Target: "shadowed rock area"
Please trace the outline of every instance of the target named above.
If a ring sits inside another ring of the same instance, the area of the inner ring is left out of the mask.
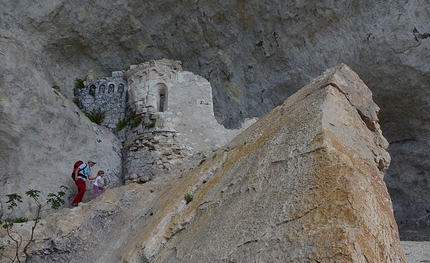
[[[37,240],[32,246],[33,262],[332,262],[405,262],[390,199],[382,176],[390,164],[390,156],[386,151],[387,143],[380,131],[377,115],[379,108],[371,99],[372,93],[350,68],[343,64],[327,71],[236,137],[195,170],[166,178],[158,178],[143,185],[133,184],[111,189],[97,199],[73,209],[64,209],[42,220],[36,236]],[[184,193],[192,193],[194,198],[189,204],[184,201]],[[28,222],[16,229],[23,234],[30,228]]]

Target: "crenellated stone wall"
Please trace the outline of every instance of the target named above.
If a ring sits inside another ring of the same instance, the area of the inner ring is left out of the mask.
[[[105,119],[101,124],[113,131],[115,131],[117,127],[118,121],[125,118],[127,81],[123,77],[123,73],[119,71],[112,72],[112,77],[97,78],[85,82],[85,88],[75,90],[75,96],[79,101],[78,105],[86,114],[99,109],[105,113]]]

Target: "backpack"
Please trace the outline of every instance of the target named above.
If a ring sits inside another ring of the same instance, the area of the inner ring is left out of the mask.
[[[71,178],[74,179],[74,175],[77,169],[78,169],[79,169],[79,170],[78,174],[84,169],[87,167],[85,165],[85,167],[81,169],[80,170],[79,167],[79,166],[83,164],[83,161],[80,160],[76,162],[73,167],[73,171],[71,175]]]

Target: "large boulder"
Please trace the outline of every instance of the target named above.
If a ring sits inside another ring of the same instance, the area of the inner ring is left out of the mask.
[[[99,198],[71,210],[65,209],[42,220],[30,250],[34,254],[31,262],[264,262],[405,262],[390,198],[382,178],[391,160],[386,150],[388,145],[381,133],[377,117],[378,107],[372,100],[370,90],[348,66],[343,64],[327,71],[239,135],[203,164],[192,171],[167,178],[158,178],[144,185],[132,184],[108,190]],[[14,228],[23,235],[29,231],[29,223]],[[195,197],[188,203],[183,199],[187,192]]]
[[[276,262],[404,262],[396,223],[394,219],[390,198],[382,178],[391,160],[385,149],[388,145],[381,133],[376,115],[379,109],[371,99],[371,92],[351,69],[344,64],[332,69],[292,96],[281,105],[260,120],[226,146],[229,152],[218,158],[225,158],[214,175],[196,194],[196,198],[182,214],[174,219],[170,225],[171,230],[166,234],[170,239],[155,258],[160,262],[224,261],[237,262],[241,261]]]

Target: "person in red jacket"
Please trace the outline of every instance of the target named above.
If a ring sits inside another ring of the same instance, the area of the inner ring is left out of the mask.
[[[96,178],[95,177],[91,177],[91,167],[95,165],[96,163],[95,161],[91,160],[87,162],[87,164],[84,163],[79,166],[76,170],[73,178],[77,187],[78,187],[78,192],[76,196],[72,202],[72,206],[78,206],[78,203],[82,202],[82,199],[86,191],[86,180],[88,179],[92,180]]]

